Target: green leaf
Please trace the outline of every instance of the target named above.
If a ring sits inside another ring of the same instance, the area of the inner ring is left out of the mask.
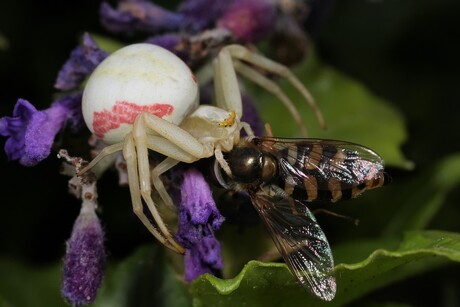
[[[398,248],[392,251],[385,249],[375,249],[366,259],[350,264],[341,263],[336,266],[336,273],[338,289],[336,298],[330,303],[322,302],[303,290],[300,286],[295,283],[294,278],[284,264],[276,263],[264,263],[256,261],[250,261],[234,279],[223,280],[207,274],[200,277],[190,285],[194,306],[262,306],[266,307],[275,306],[340,306],[351,302],[367,293],[389,284],[426,271],[434,269],[451,261],[460,262],[460,234],[437,231],[423,231],[421,232],[410,232],[405,235]],[[337,252],[341,255],[342,251],[350,250],[348,246],[338,247]],[[387,245],[388,241],[380,243],[374,242],[375,246]]]
[[[460,235],[456,233],[437,231],[421,231],[419,232],[407,232],[404,237],[398,249],[391,251],[384,249],[377,249],[372,253],[363,261],[351,264],[340,264],[336,266],[336,273],[338,277],[338,289],[337,298],[335,302],[338,305],[342,305],[384,286],[401,280],[439,267],[439,266],[449,264],[448,260],[460,262]]]
[[[96,34],[94,33],[90,33],[91,37],[96,41],[100,48],[110,53],[111,53],[125,46],[124,45],[124,44],[117,40],[101,35]]]
[[[407,135],[403,119],[399,112],[387,102],[374,95],[358,82],[323,64],[312,54],[302,66],[294,69],[294,73],[311,92],[324,115],[327,126],[327,130],[321,130],[315,117],[305,101],[296,90],[285,81],[280,82],[281,86],[299,109],[309,131],[309,137],[335,139],[353,142],[367,146],[373,149],[383,157],[388,165],[406,168],[412,168],[412,162],[408,161],[401,152],[400,147],[406,139]],[[301,137],[299,130],[282,103],[274,95],[248,84],[249,92],[254,95],[262,118],[271,125],[275,136],[286,137]]]
[[[129,257],[118,264],[114,265],[109,268],[95,302],[92,306],[105,306],[116,307],[135,306],[139,307],[146,306],[185,307],[190,305],[189,299],[186,290],[185,285],[169,263],[165,259],[162,247],[158,248],[148,247],[142,247]]]
[[[60,294],[61,272],[61,266],[59,265],[38,267],[22,263],[18,261],[9,259],[0,259],[0,306],[13,306],[17,307],[40,306],[55,307],[68,306],[64,301]]]
[[[455,154],[450,156],[433,166],[426,169],[418,176],[407,182],[393,185],[388,187],[388,194],[392,196],[395,203],[400,204],[396,213],[393,218],[389,220],[386,227],[383,232],[384,235],[394,235],[406,230],[419,230],[425,228],[437,213],[443,204],[446,197],[460,182],[460,154]]]

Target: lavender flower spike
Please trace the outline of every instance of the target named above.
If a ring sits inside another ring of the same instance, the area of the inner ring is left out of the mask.
[[[141,0],[123,0],[118,3],[117,9],[113,9],[107,2],[102,2],[100,9],[101,22],[105,28],[112,32],[116,33],[121,32],[130,34],[136,31],[141,31],[149,33],[156,33],[167,30],[177,30],[183,22],[183,17],[180,13],[171,12],[149,1]]]
[[[246,122],[250,125],[253,131],[256,136],[262,136],[264,131],[264,126],[257,110],[254,100],[248,94],[243,94],[242,99],[243,108],[244,112],[242,116],[241,121]],[[246,136],[246,134],[243,128],[242,135]]]
[[[84,81],[87,76],[91,74],[98,64],[108,56],[108,52],[101,49],[87,32],[83,36],[82,44],[72,51],[70,57],[63,66],[59,72],[55,84],[55,88],[61,90],[68,90],[76,88]]]
[[[186,282],[190,282],[194,280],[199,276],[206,273],[214,274],[223,267],[223,261],[220,254],[220,244],[216,238],[212,235],[208,235],[201,238],[203,239],[190,249],[186,249],[185,258],[185,268],[184,279]]]
[[[64,260],[64,265],[61,292],[63,296],[68,302],[74,306],[78,306],[90,304],[95,300],[97,291],[101,285],[106,257],[104,246],[104,233],[99,220],[95,212],[96,205],[94,200],[86,199],[83,202],[80,214],[75,222],[71,236],[67,243],[67,251]],[[83,192],[82,195],[86,196],[92,193]]]
[[[182,27],[184,29],[188,32],[195,33],[202,31],[206,29],[214,26],[216,20],[222,16],[230,4],[236,0],[183,0],[176,11],[184,15],[184,21]]]
[[[20,164],[27,166],[33,166],[49,156],[56,134],[65,126],[67,122],[71,122],[75,128],[82,122],[81,107],[81,93],[78,93],[63,97],[52,104],[50,108],[39,112],[31,103],[23,99],[19,99],[14,108],[12,117],[4,117],[0,118],[0,135],[8,137],[5,143],[5,151],[9,160],[19,160]]]
[[[224,266],[220,253],[220,244],[214,236],[214,230],[219,229],[225,218],[220,214],[212,197],[211,189],[200,172],[195,169],[189,169],[183,173],[184,178],[181,189],[181,203],[179,207],[178,223],[179,228],[175,239],[186,248],[185,261],[185,269],[184,280],[191,281],[200,275],[206,273],[215,273]]]
[[[217,26],[228,29],[236,37],[243,42],[255,42],[267,36],[275,29],[276,17],[276,2],[271,0],[233,0],[223,16],[217,20]]]

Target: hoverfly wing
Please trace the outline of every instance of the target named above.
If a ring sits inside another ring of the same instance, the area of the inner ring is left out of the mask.
[[[281,193],[277,193],[273,196],[261,190],[259,192],[251,193],[251,199],[256,209],[267,227],[270,234],[274,242],[289,268],[304,288],[323,300],[330,301],[334,298],[336,291],[336,285],[335,278],[333,274],[334,267],[334,263],[330,247],[325,235],[310,210],[302,203]]]
[[[367,189],[383,186],[386,176],[383,171],[384,163],[381,157],[372,150],[364,146],[348,142],[322,139],[296,139],[263,137],[257,140],[263,150],[270,153],[276,157],[280,168],[279,172],[287,193],[291,195],[294,189],[302,190],[301,196],[307,192],[305,197],[294,196],[295,198],[308,201],[323,200],[337,201],[342,198],[352,198],[358,196]]]

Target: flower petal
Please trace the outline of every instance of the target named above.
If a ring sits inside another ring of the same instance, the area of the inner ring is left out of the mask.
[[[167,30],[177,30],[183,22],[183,16],[177,13],[171,12],[151,2],[142,0],[132,1],[127,0],[119,2],[118,7],[115,9],[105,2],[102,3],[100,9],[101,22],[107,30],[116,33],[132,33],[136,31],[139,31],[151,33],[156,33]]]
[[[218,229],[224,220],[224,217],[220,214],[212,197],[211,189],[200,172],[193,168],[188,170],[184,171],[183,177],[184,177],[181,189],[181,203],[179,207],[179,211],[178,220],[179,228],[176,234],[176,240],[186,248],[185,263],[185,270],[184,279],[189,282],[204,273],[215,273],[222,268],[223,262],[221,256],[220,244],[215,237],[213,231]]]
[[[82,45],[79,46],[72,51],[70,57],[63,66],[59,72],[55,84],[55,88],[62,90],[68,90],[78,88],[88,75],[92,73],[92,72],[100,62],[108,56],[108,53],[100,48],[87,32],[83,37]]]
[[[196,32],[201,31],[207,28],[213,27],[216,20],[222,16],[227,8],[234,0],[183,0],[178,8],[178,12],[184,15],[184,22],[182,27],[189,31],[193,33]]]
[[[254,102],[252,98],[248,95],[243,95],[242,98],[243,109],[244,111],[242,116],[241,121],[248,123],[256,136],[262,136],[264,131],[262,121],[257,110]],[[241,134],[246,135],[245,131],[243,129]]]
[[[185,255],[185,265],[184,280],[187,282],[191,282],[199,276],[206,273],[214,274],[223,267],[223,263],[220,252],[221,252],[220,244],[217,239],[213,236],[205,237],[193,247],[191,249],[187,249]]]
[[[29,102],[23,99],[18,99],[13,111],[13,117],[7,117],[7,116],[0,118],[0,134],[8,138],[5,143],[5,151],[9,160],[19,160],[23,155],[25,144],[24,146],[24,141],[27,125],[27,124],[36,112],[38,112],[34,106]]]
[[[27,166],[33,166],[49,156],[55,137],[67,122],[71,122],[75,128],[82,122],[81,107],[81,93],[65,96],[53,103],[50,108],[39,112],[31,103],[23,99],[19,99],[15,106],[12,117],[6,117],[0,118],[0,134],[9,138],[5,143],[5,151],[9,160],[19,160],[20,164]]]
[[[273,31],[276,20],[276,8],[275,1],[259,0],[235,0],[225,12],[225,14],[218,20],[217,25],[227,29],[242,42],[254,42],[265,37]]]
[[[201,173],[197,170],[192,168],[184,172],[184,180],[182,184],[181,196],[182,200],[182,210],[187,216],[188,221],[193,225],[204,225],[208,224],[212,226],[213,229],[218,229],[224,220],[223,216],[219,213],[212,195],[211,189]]]
[[[180,50],[178,50],[181,43],[181,35],[177,33],[166,33],[168,34],[157,35],[146,40],[145,43],[148,43],[160,46],[172,52],[186,62],[188,59],[187,52]]]

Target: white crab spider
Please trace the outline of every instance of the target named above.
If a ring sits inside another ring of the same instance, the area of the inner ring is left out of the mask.
[[[225,170],[230,173],[230,169],[223,157],[223,152],[230,151],[239,140],[241,129],[245,129],[248,135],[254,135],[248,124],[240,121],[243,112],[240,92],[235,70],[276,95],[286,105],[300,127],[305,130],[296,108],[275,83],[240,61],[242,60],[258,67],[286,78],[300,91],[315,111],[322,125],[322,116],[308,91],[287,68],[251,51],[240,45],[230,45],[222,48],[213,63],[215,91],[217,106],[199,105],[199,90],[195,77],[185,63],[172,53],[158,46],[147,44],[135,44],[120,49],[112,54],[101,63],[90,76],[83,93],[82,107],[84,119],[89,129],[97,136],[110,145],[104,148],[96,158],[79,173],[81,174],[92,168],[103,158],[116,152],[122,151],[126,163],[133,210],[149,231],[164,245],[180,253],[184,252],[183,248],[176,242],[160,216],[151,195],[151,183],[167,206],[173,207],[172,201],[159,176],[180,162],[190,163],[214,155]],[[148,149],[162,154],[167,157],[150,172]],[[153,225],[144,213],[142,199],[155,220],[157,227]]]

